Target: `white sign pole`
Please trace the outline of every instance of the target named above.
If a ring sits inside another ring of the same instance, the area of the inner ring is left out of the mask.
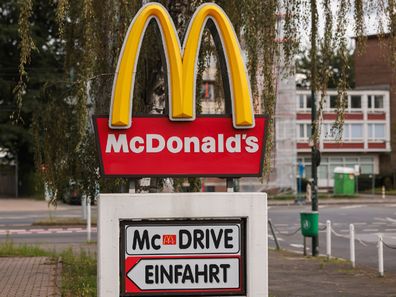
[[[353,223],[352,225],[351,223],[349,227],[350,235],[350,260],[353,268],[355,268],[355,231]]]
[[[331,222],[332,221],[328,220],[326,222],[326,254],[329,259],[331,256],[331,227]]]
[[[88,196],[86,200],[87,204],[87,241],[91,241],[91,198],[89,197]]]

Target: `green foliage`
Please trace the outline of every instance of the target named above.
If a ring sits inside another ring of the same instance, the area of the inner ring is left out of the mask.
[[[96,257],[83,250],[82,250],[77,254],[70,249],[64,252],[60,255],[62,260],[62,296],[69,297],[73,297],[78,296],[82,297],[97,296],[96,281],[97,280],[96,276],[97,266]]]
[[[6,241],[0,244],[0,257],[34,257],[47,256],[51,256],[51,253],[48,252],[36,246],[24,245],[18,245],[14,244],[11,240],[6,240]]]
[[[318,52],[316,60],[320,68],[319,67],[320,78],[321,80],[318,85],[319,91],[325,91],[328,89],[336,89],[338,83],[341,78],[341,65],[343,62],[337,52],[335,53],[331,52],[330,56],[326,53],[322,52]],[[311,60],[306,51],[301,51],[297,57],[296,62],[296,73],[304,74],[307,78],[302,84],[296,87],[303,88],[307,88],[310,86],[311,76],[311,71],[310,66]],[[347,64],[347,78],[346,83],[349,88],[353,88],[355,85],[354,60],[353,53],[351,49],[348,51]],[[325,81],[324,74],[325,71],[327,77]],[[324,66],[321,66],[325,64],[327,65],[326,70]],[[323,88],[322,84],[325,84]]]
[[[34,168],[34,154],[33,139],[31,131],[33,113],[41,108],[39,99],[40,89],[44,84],[58,79],[62,74],[62,61],[57,54],[60,45],[51,41],[51,34],[55,29],[55,22],[52,16],[53,8],[50,3],[44,2],[35,3],[28,1],[5,0],[0,3],[0,148],[9,152],[9,162],[18,162],[20,179],[20,195],[31,195],[34,190],[30,185],[32,180],[37,180]],[[24,102],[21,106],[23,94]]]
[[[21,0],[19,18],[20,54],[17,91],[11,102],[23,114],[24,107],[32,104],[38,111],[34,123],[34,135],[36,147],[36,164],[38,168],[44,168],[42,176],[52,190],[56,200],[62,189],[71,179],[76,180],[86,195],[93,195],[98,183],[99,175],[90,119],[92,113],[107,113],[110,103],[112,83],[119,51],[131,20],[144,1],[108,0],[58,0],[55,4],[43,1]],[[392,40],[396,40],[394,0],[386,1],[340,0],[334,12],[330,0],[317,1],[313,0],[252,0],[234,1],[216,0],[229,16],[247,52],[247,62],[256,112],[265,112],[269,117],[264,173],[269,174],[274,128],[274,118],[276,102],[276,68],[279,64],[285,65],[289,71],[293,71],[291,64],[300,47],[302,33],[308,31],[311,35],[310,57],[306,59],[309,78],[313,87],[322,93],[320,108],[322,108],[327,86],[336,86],[339,94],[338,105],[337,130],[342,130],[346,87],[352,83],[353,77],[350,73],[350,58],[346,33],[347,17],[353,8],[355,33],[359,44],[364,42],[365,15],[376,11],[388,15],[388,27]],[[142,45],[134,91],[135,99],[132,112],[167,113],[167,89],[162,46],[159,42],[158,28],[150,24]],[[200,0],[177,0],[161,2],[169,11],[181,39],[196,7],[206,1]],[[198,84],[206,65],[205,61],[209,54],[216,54],[211,39],[206,29],[199,59]],[[31,79],[27,85],[26,67],[32,55],[32,65],[42,60],[44,65],[51,65],[51,69],[44,72],[43,77],[30,74]],[[325,36],[318,34],[318,12],[321,8],[325,17]],[[114,189],[121,184],[125,184],[125,180],[100,181],[102,188]],[[277,26],[284,23],[284,40],[277,40]],[[49,49],[50,55],[43,60],[43,45]],[[21,96],[26,91],[27,95],[21,108]],[[61,74],[63,82],[53,85],[55,77],[59,82]],[[378,19],[379,27],[383,28],[382,17]],[[15,9],[16,2],[9,0],[10,5]],[[219,74],[216,83],[221,86],[221,78]],[[318,139],[319,128],[313,136]],[[36,100],[26,99],[33,94]],[[44,19],[42,11],[48,12]],[[63,69],[58,73],[59,63]],[[38,80],[32,85],[34,76]]]

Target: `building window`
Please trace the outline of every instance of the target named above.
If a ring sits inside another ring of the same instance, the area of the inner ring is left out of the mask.
[[[363,137],[363,124],[350,124],[351,130],[351,132],[350,136],[351,140],[362,139]]]
[[[312,128],[311,124],[298,124],[298,139],[302,140],[306,140],[310,138],[312,133],[311,128],[312,130]]]
[[[304,139],[305,137],[305,125],[303,124],[299,124],[299,127],[298,132],[299,130],[298,138],[300,139]]]
[[[205,186],[205,192],[215,192],[215,186]]]
[[[368,108],[373,110],[383,110],[384,108],[384,96],[382,95],[372,95],[368,96]]]
[[[206,82],[203,83],[202,88],[202,92],[201,90],[202,95],[202,99],[208,101],[214,101],[214,84],[215,83],[206,81]]]
[[[361,174],[370,174],[374,173],[374,158],[370,156],[360,157],[339,157],[334,157],[322,158],[321,164],[318,168],[318,179],[333,179],[334,175],[334,169],[337,167],[344,167],[355,168],[356,164],[360,166]],[[311,158],[303,157],[299,158],[304,166],[304,178],[311,178]],[[296,165],[297,171],[298,169]]]
[[[303,109],[305,108],[305,104],[304,95],[300,95],[298,96],[299,100],[298,98],[299,102],[299,109]]]
[[[312,132],[312,125],[310,124],[306,124],[307,138],[311,138]]]
[[[297,108],[298,110],[307,111],[310,109],[311,109],[311,95],[306,95],[300,94],[302,95],[297,95],[297,98],[296,96],[298,103]]]
[[[351,141],[362,140],[363,138],[363,124],[350,124],[348,123],[343,125],[342,137],[344,141]],[[334,140],[338,133],[338,131],[334,130],[332,124],[323,124],[322,128],[323,134],[323,139],[326,140],[330,141],[334,141]]]
[[[307,95],[306,98],[306,108],[310,109],[312,106],[312,99],[311,95]]]
[[[330,109],[336,109],[337,107],[337,96],[335,95],[331,95],[330,98]]]
[[[385,124],[368,124],[368,134],[369,140],[385,140]]]
[[[350,98],[351,102],[351,109],[361,109],[362,106],[361,101],[362,103],[361,99],[361,96],[356,95],[352,95]]]

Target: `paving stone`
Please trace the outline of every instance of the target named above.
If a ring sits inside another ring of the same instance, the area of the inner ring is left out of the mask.
[[[0,257],[0,297],[53,297],[60,296],[60,291],[58,287],[59,267],[58,263],[50,258],[46,257]]]

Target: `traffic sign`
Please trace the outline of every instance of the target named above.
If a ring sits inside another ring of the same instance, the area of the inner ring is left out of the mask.
[[[245,292],[245,285],[246,281],[245,270],[246,261],[245,256],[245,219],[227,219],[221,220],[205,219],[197,219],[193,220],[152,220],[138,221],[120,220],[121,296],[160,296],[169,294],[187,296],[213,294],[217,296],[230,295],[239,296]]]
[[[238,257],[232,258],[213,258],[209,257],[205,258],[174,258],[133,258],[132,261],[137,261],[127,274],[128,279],[137,287],[131,289],[135,292],[182,290],[236,289],[240,289],[240,260]]]

